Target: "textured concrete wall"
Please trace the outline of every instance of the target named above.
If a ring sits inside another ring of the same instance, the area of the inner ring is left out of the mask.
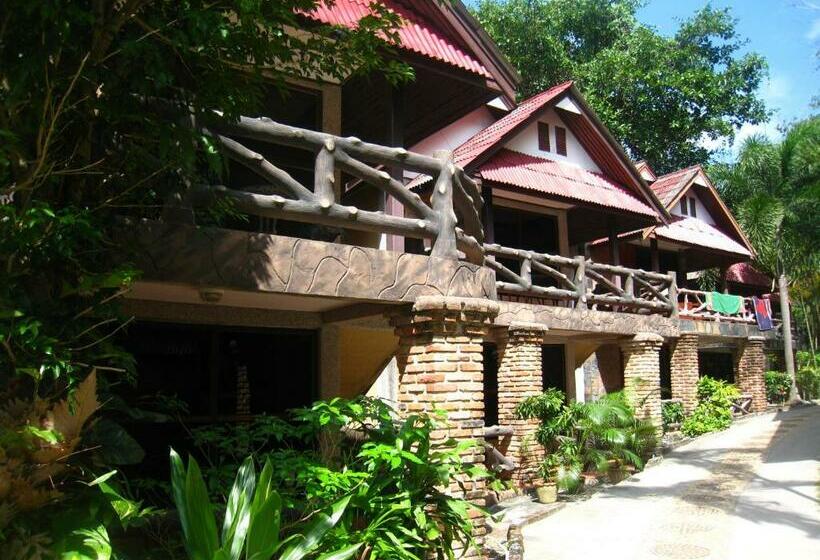
[[[448,427],[434,435],[439,442],[451,438],[476,441],[477,445],[462,456],[465,464],[484,464],[484,435],[483,361],[482,344],[492,320],[498,312],[498,303],[480,299],[423,297],[417,300],[410,314],[396,315],[392,319],[400,343],[396,358],[399,372],[398,406],[402,413],[431,412],[438,409],[448,411]],[[481,507],[486,503],[486,484],[484,480],[464,479],[461,487],[454,484],[448,490],[454,494],[461,494]],[[474,533],[479,541],[486,532],[482,515],[478,509],[471,512],[474,522]]]
[[[766,364],[766,360],[763,349],[764,341],[763,337],[751,337],[741,343],[736,354],[735,369],[735,382],[741,393],[751,395],[752,399],[751,412],[757,412],[766,411],[767,405],[764,376]]]
[[[360,300],[383,301],[413,301],[420,296],[451,296],[485,298],[496,298],[495,278],[492,270],[469,263],[420,255],[258,233],[153,222],[143,222],[131,231],[121,233],[136,249],[136,264],[143,272],[143,279],[256,291],[341,297]]]
[[[691,413],[697,405],[697,384],[699,377],[698,344],[698,335],[694,333],[682,333],[678,339],[670,344],[671,350],[670,362],[671,366],[671,381],[672,397],[681,399],[685,414]]]
[[[624,389],[639,418],[650,420],[659,430],[662,424],[661,411],[660,378],[660,349],[664,339],[655,333],[639,333],[621,344],[624,366]]]
[[[538,475],[538,468],[543,458],[543,449],[533,437],[539,422],[535,419],[523,420],[516,418],[515,407],[527,397],[538,395],[542,393],[541,346],[546,329],[542,324],[514,323],[499,338],[498,396],[499,410],[499,425],[513,428],[514,432],[512,437],[502,439],[500,451],[515,462],[517,467],[512,476],[513,482],[520,487],[528,487],[536,485],[540,479]]]

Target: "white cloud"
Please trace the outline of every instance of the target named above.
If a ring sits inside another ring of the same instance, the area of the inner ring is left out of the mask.
[[[811,26],[809,30],[806,34],[806,39],[810,41],[814,41],[820,38],[820,18],[817,18],[812,21]]]
[[[761,96],[768,106],[774,106],[778,105],[789,97],[792,89],[790,80],[784,76],[779,74],[773,74],[761,90]]]

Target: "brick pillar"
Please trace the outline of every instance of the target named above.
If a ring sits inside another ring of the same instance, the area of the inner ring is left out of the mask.
[[[663,337],[657,334],[644,332],[637,334],[631,339],[622,343],[621,348],[623,354],[624,374],[624,390],[630,402],[635,408],[637,417],[650,420],[659,431],[662,426],[660,384],[660,349],[663,343]]]
[[[735,383],[741,393],[751,395],[752,401],[750,408],[751,412],[759,412],[767,410],[767,405],[764,375],[766,364],[764,349],[764,337],[750,337],[741,343],[735,356]]]
[[[516,418],[515,408],[525,398],[542,393],[542,379],[541,346],[546,326],[534,323],[517,323],[513,322],[499,340],[498,395],[499,413],[499,425],[513,428],[514,432],[507,443],[504,455],[516,463],[516,468],[512,475],[512,481],[519,487],[523,488],[533,486],[539,479],[537,470],[544,455],[543,449],[534,438],[538,420],[521,420]]]
[[[684,411],[687,415],[691,413],[697,405],[697,384],[699,377],[698,346],[698,335],[694,333],[682,333],[678,339],[671,344],[670,364],[671,374],[671,389],[673,398],[681,399]]]
[[[483,299],[430,296],[422,296],[417,299],[409,315],[394,316],[392,320],[399,342],[397,361],[399,373],[398,402],[401,413],[427,412],[444,409],[448,414],[448,428],[434,435],[434,440],[443,441],[449,438],[476,440],[477,446],[464,454],[464,463],[484,465],[484,433],[483,362],[482,343],[492,321],[498,312],[498,303]],[[463,480],[464,491],[456,484],[450,485],[450,493],[462,496],[483,507],[486,502],[486,482],[482,480]],[[474,535],[480,544],[486,531],[483,515],[477,510],[473,510]]]

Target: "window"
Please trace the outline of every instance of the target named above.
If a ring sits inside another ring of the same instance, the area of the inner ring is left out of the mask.
[[[549,125],[546,123],[538,122],[538,142],[539,150],[544,151],[550,151],[550,144]]]
[[[697,217],[696,204],[696,200],[694,197],[690,197],[689,200],[689,212],[692,217]]]
[[[556,152],[560,155],[566,156],[567,154],[566,128],[555,126],[556,144]]]
[[[687,199],[688,198],[684,197],[680,199],[680,213],[683,215],[688,215],[687,204]]]

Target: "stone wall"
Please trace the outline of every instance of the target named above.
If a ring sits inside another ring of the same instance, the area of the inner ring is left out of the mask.
[[[698,346],[698,335],[694,333],[682,333],[678,339],[670,344],[671,350],[671,386],[673,398],[681,399],[684,410],[687,415],[693,411],[697,404],[697,384],[699,377]]]
[[[595,400],[608,393],[623,389],[623,371],[621,349],[617,344],[601,344],[589,357],[583,364],[584,378],[584,400]]]
[[[739,345],[735,362],[735,383],[742,394],[747,394],[752,397],[751,412],[757,412],[766,411],[767,405],[764,376],[766,364],[766,359],[764,353],[764,337],[750,337]]]
[[[660,350],[664,338],[654,333],[639,333],[621,344],[624,366],[624,390],[630,402],[636,409],[637,417],[651,421],[660,430],[662,425],[660,385]]]
[[[543,449],[534,438],[538,420],[521,420],[516,417],[515,408],[520,402],[528,397],[542,393],[541,346],[545,329],[544,325],[525,323],[513,323],[499,338],[498,397],[500,426],[513,428],[514,432],[512,436],[501,441],[501,452],[516,463],[516,468],[512,475],[513,481],[520,489],[536,485],[540,479],[538,469],[544,454]]]
[[[417,300],[409,314],[396,315],[391,318],[400,343],[396,358],[399,375],[398,402],[401,413],[429,413],[435,410],[445,410],[448,414],[448,427],[434,433],[434,439],[440,442],[450,438],[476,441],[477,445],[465,453],[463,459],[466,464],[484,465],[484,435],[483,366],[482,343],[491,322],[498,312],[498,303],[481,299],[459,298],[422,297]],[[464,479],[461,487],[454,483],[448,490],[455,495],[462,495],[480,506],[486,505],[486,482],[480,479],[476,480]],[[487,531],[480,510],[473,510],[474,534],[479,543]]]

